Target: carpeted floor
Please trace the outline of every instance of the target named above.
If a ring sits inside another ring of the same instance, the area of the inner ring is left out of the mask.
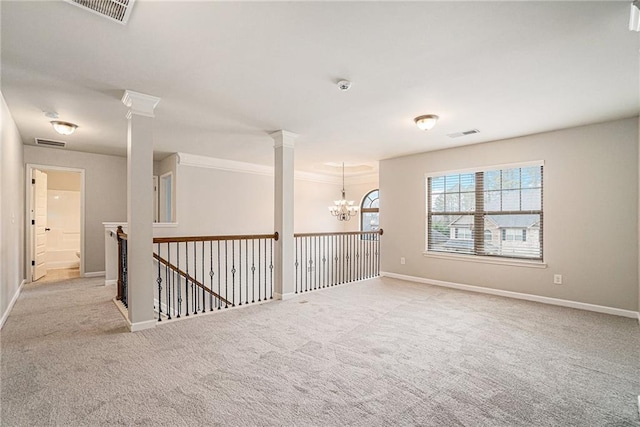
[[[66,425],[162,425],[171,426],[224,425],[369,426],[392,425],[457,426],[640,426],[637,397],[640,392],[640,330],[636,320],[387,279],[377,279],[306,294],[285,302],[281,301],[165,324],[154,329],[130,334],[112,300],[115,288],[101,286],[101,278],[27,285],[1,333],[1,425],[6,426]]]

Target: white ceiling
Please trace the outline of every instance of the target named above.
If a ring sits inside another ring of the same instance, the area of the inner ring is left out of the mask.
[[[67,140],[70,150],[126,155],[126,107],[120,102],[124,88],[160,97],[154,124],[156,159],[177,151],[261,164],[273,164],[271,132],[282,128],[300,135],[296,143],[296,169],[326,172],[325,162],[375,165],[379,159],[523,135],[637,115],[639,109],[639,33],[627,31],[630,2],[186,2],[155,2],[138,0],[126,27],[61,1],[2,1],[2,91],[26,145],[36,137]],[[61,119],[79,124],[76,134],[62,138],[54,132],[42,111],[57,111]],[[430,132],[419,131],[412,122],[415,116],[432,113],[441,116],[438,125]],[[445,134],[478,128],[479,134],[452,140]],[[335,82],[347,78],[354,83],[348,92],[339,92]]]

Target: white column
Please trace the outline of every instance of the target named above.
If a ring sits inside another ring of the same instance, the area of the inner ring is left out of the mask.
[[[274,295],[276,299],[286,299],[293,296],[294,290],[294,222],[294,142],[298,135],[284,130],[280,130],[271,134],[275,142],[274,149],[275,158],[274,167],[275,177],[274,182],[275,186],[274,197],[274,229],[279,235],[279,240],[275,243],[274,258]]]
[[[129,328],[132,332],[155,327],[156,322],[153,307],[154,288],[153,259],[153,189],[152,185],[153,167],[153,126],[154,110],[160,100],[159,98],[127,90],[121,100],[129,109],[127,116],[128,120],[128,204],[127,208],[128,230],[127,248],[128,256],[128,304]]]

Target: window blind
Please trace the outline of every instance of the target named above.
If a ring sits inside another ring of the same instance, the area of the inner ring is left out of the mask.
[[[543,164],[518,167],[504,167],[482,170],[476,172],[446,173],[427,177],[427,251],[455,253],[472,255],[543,260]]]

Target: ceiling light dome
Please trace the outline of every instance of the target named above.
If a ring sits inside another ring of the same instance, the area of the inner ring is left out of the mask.
[[[437,115],[430,114],[428,115],[424,115],[416,117],[414,120],[418,128],[422,130],[428,130],[432,129],[435,125],[439,118]]]
[[[52,121],[49,123],[51,123],[53,127],[56,132],[62,135],[71,135],[75,131],[78,126],[75,124],[69,122],[59,121]]]

